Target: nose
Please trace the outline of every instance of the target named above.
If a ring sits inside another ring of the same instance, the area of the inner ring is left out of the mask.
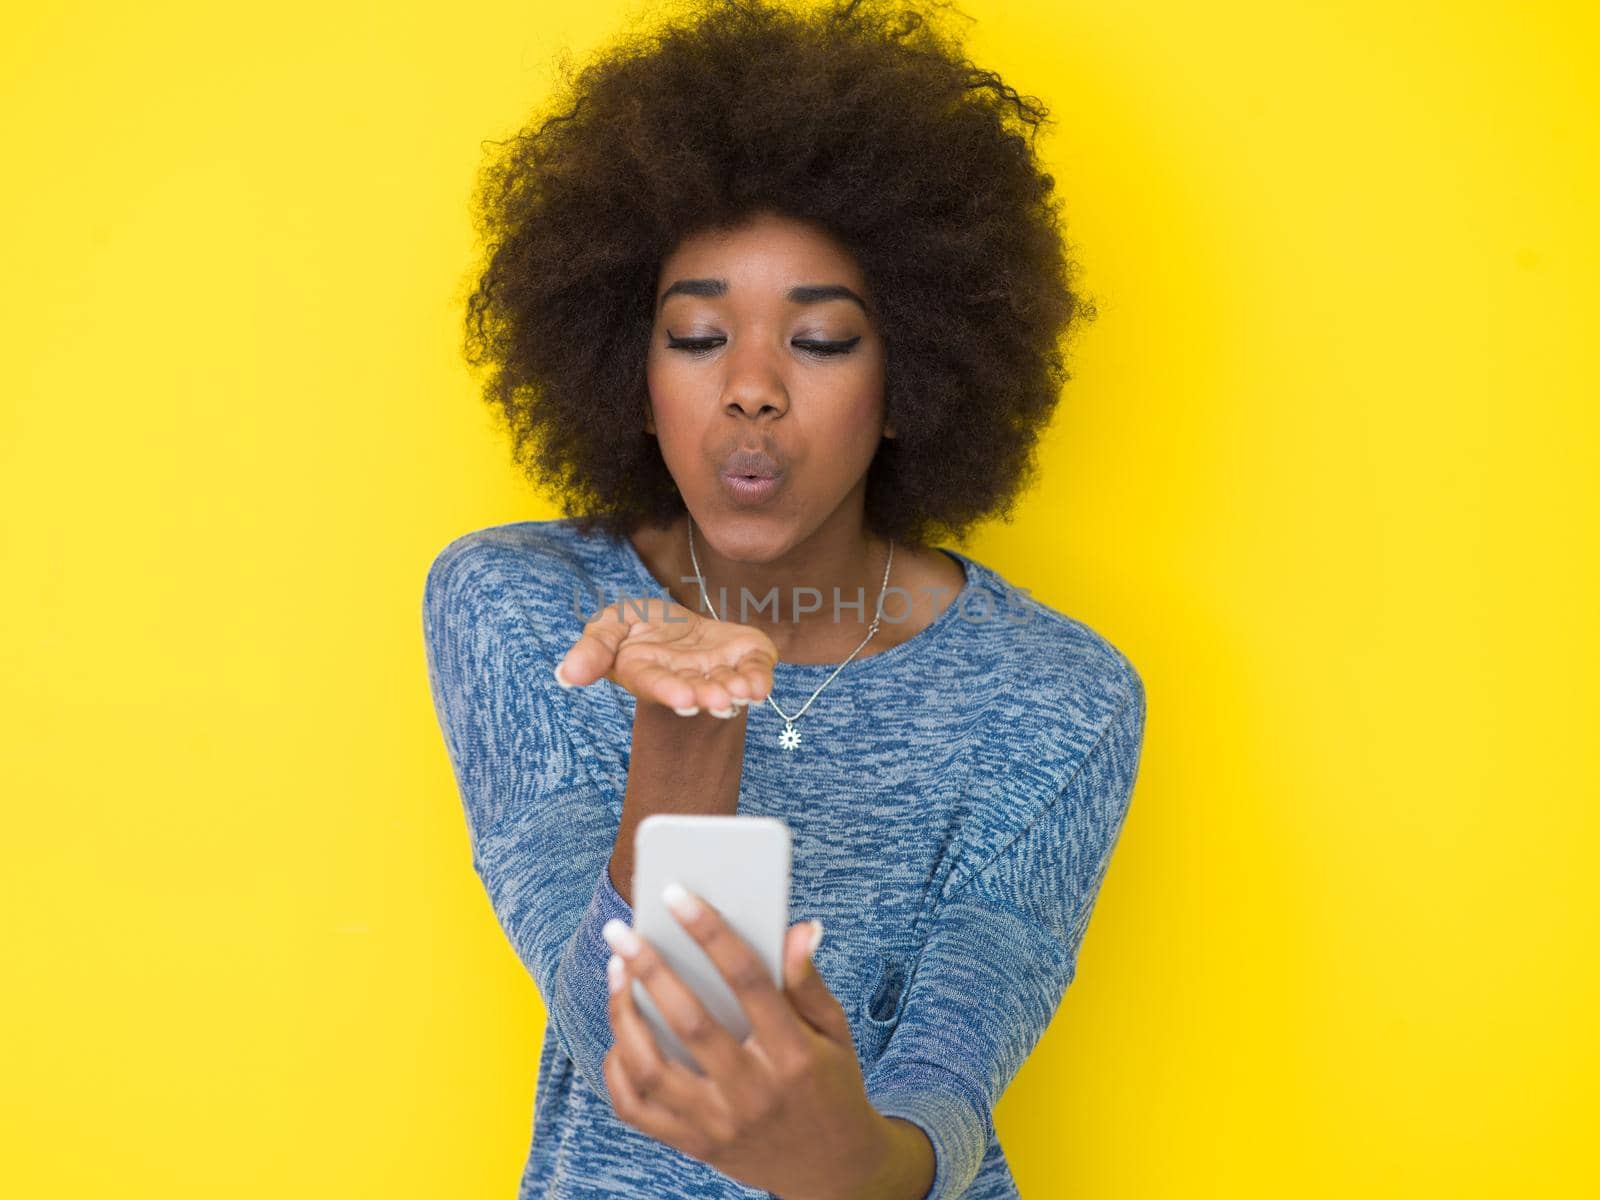
[[[751,339],[728,358],[728,374],[723,395],[725,410],[731,415],[743,415],[754,419],[782,416],[789,409],[789,397],[781,374],[757,340]]]

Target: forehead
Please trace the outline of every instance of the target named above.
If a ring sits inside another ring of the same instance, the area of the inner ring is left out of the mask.
[[[683,239],[663,260],[657,283],[657,297],[677,279],[688,277],[727,279],[731,298],[743,293],[780,292],[798,284],[843,283],[864,294],[865,281],[858,263],[839,241],[817,225],[780,215],[763,213],[733,227],[699,231]]]

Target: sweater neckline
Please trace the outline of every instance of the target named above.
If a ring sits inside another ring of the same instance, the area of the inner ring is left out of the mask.
[[[982,583],[982,565],[962,552],[941,546],[935,548],[951,557],[963,568],[964,582],[948,606],[928,625],[910,638],[882,651],[868,654],[871,644],[841,669],[839,663],[791,663],[780,659],[775,665],[775,676],[803,680],[814,677],[819,680],[837,671],[841,680],[869,671],[892,668],[900,663],[912,660],[926,647],[943,639],[960,618],[960,610]],[[664,587],[651,573],[629,537],[612,533],[609,537],[627,573],[646,589],[645,594],[659,597]]]

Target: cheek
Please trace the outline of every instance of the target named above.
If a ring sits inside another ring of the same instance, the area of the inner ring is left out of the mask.
[[[695,394],[692,378],[677,364],[668,359],[652,356],[646,361],[646,380],[648,396],[659,434],[665,432],[670,436],[671,431],[680,426],[690,398]]]
[[[860,372],[853,372],[849,381],[842,381],[833,403],[834,410],[830,423],[843,445],[861,446],[869,459],[875,451],[885,416],[885,390],[881,368],[867,363]]]
[[[646,360],[646,379],[654,437],[663,462],[681,487],[692,487],[699,468],[705,431],[703,425],[710,411],[696,398],[703,393],[703,381],[698,381],[678,363],[666,361]]]

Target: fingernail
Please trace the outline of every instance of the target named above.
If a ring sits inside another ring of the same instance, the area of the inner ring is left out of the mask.
[[[811,922],[814,928],[809,942],[807,951],[808,957],[813,956],[819,945],[823,935],[823,924],[819,919],[815,919]]]
[[[602,927],[602,935],[610,947],[624,958],[632,958],[639,952],[642,944],[637,934],[625,923],[617,918],[612,918]]]
[[[561,687],[569,689],[576,686],[564,678],[562,674],[562,669],[563,663],[557,663],[553,673],[556,680]]]
[[[736,710],[733,706],[723,710],[709,710],[712,715],[719,718],[731,718],[736,715]]]
[[[684,920],[691,920],[698,916],[702,910],[702,906],[694,896],[675,881],[667,884],[663,889],[661,894],[663,900],[674,914]]]
[[[749,698],[737,696],[731,698],[733,706],[740,707],[748,706],[755,702]]]
[[[607,975],[608,991],[614,994],[621,988],[623,981],[623,961],[618,955],[614,954],[609,957],[607,968]]]
[[[699,710],[698,706],[683,708],[674,708],[673,711],[680,716],[688,717],[693,716],[698,714]]]

